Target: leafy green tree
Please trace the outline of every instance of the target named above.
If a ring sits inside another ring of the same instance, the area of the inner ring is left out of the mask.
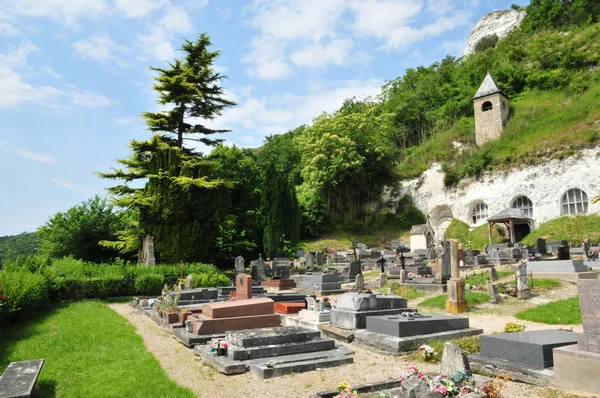
[[[0,265],[6,260],[16,260],[18,257],[36,254],[40,245],[40,241],[37,232],[26,233],[24,232],[17,235],[0,237]]]
[[[41,254],[53,258],[68,256],[87,261],[100,262],[110,261],[122,254],[113,249],[100,246],[99,242],[105,240],[112,240],[116,238],[119,231],[125,229],[129,216],[126,212],[117,209],[105,199],[97,195],[92,198],[63,212],[59,212],[54,215],[42,226],[37,230],[41,241]]]

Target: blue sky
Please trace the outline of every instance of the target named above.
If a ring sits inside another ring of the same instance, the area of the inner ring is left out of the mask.
[[[346,97],[376,95],[384,82],[402,75],[407,68],[430,64],[448,54],[461,56],[470,30],[483,14],[496,10],[508,9],[512,3],[525,4],[526,0],[149,0],[0,0],[0,236],[34,230],[51,216],[97,194],[103,195],[112,182],[96,178],[95,171],[107,171],[115,165],[114,159],[128,156],[127,144],[130,140],[150,137],[139,115],[143,112],[159,110],[152,88],[152,75],[147,66],[162,66],[176,57],[183,38],[194,39],[200,32],[207,32],[222,54],[215,66],[230,78],[224,81],[228,96],[239,104],[227,110],[213,125],[234,130],[222,138],[241,147],[260,147],[265,136],[284,132],[312,120],[321,113],[335,111]]]

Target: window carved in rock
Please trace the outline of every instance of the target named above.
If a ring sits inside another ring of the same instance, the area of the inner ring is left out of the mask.
[[[488,206],[484,203],[479,203],[473,207],[472,214],[472,223],[475,224],[479,223],[479,222],[487,219],[488,215]]]
[[[515,208],[522,210],[528,217],[533,217],[533,205],[531,200],[526,196],[520,196],[516,198],[515,198],[512,204],[512,207]]]
[[[563,194],[561,201],[561,214],[572,214],[587,213],[588,207],[588,197],[586,193],[579,189],[575,188],[569,190]]]

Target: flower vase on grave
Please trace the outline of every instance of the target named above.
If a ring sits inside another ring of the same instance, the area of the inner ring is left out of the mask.
[[[191,333],[192,331],[191,324],[191,320],[185,320],[185,326],[186,332]]]

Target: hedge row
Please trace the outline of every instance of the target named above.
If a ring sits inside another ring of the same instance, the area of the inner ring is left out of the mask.
[[[194,287],[212,287],[229,285],[229,278],[220,272],[213,264],[191,264],[180,266],[159,266],[147,267],[121,263],[107,264],[97,264],[69,259],[54,260],[51,264],[37,263],[38,259],[30,259],[24,263],[9,263],[0,273],[0,324],[5,323],[17,314],[40,310],[53,302],[137,295],[159,295],[165,283],[172,285],[182,276],[192,275]]]

